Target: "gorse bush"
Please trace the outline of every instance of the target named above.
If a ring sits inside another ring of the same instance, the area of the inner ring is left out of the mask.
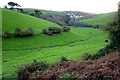
[[[60,62],[62,62],[66,61],[67,63],[68,59],[69,58],[62,56],[60,60]]]
[[[13,34],[9,31],[5,31],[3,37],[8,38],[10,38],[12,35]]]
[[[43,34],[46,34],[50,36],[54,34],[60,34],[62,32],[62,28],[58,27],[49,27],[47,28],[43,28],[42,31]]]
[[[28,28],[24,30],[21,30],[21,29],[17,27],[14,32],[14,33],[9,32],[11,31],[5,31],[3,35],[2,36],[6,38],[15,37],[24,37],[33,36],[34,34],[34,30],[33,32],[32,28]]]
[[[84,53],[81,57],[82,60],[88,60],[91,56],[92,58],[92,55],[88,53]]]
[[[28,28],[27,31],[29,31],[29,33],[31,33],[32,36],[34,34],[34,30],[32,28]]]
[[[33,72],[37,70],[39,70],[39,71],[47,69],[49,65],[47,62],[40,61],[38,62],[37,60],[33,60],[35,61],[30,65],[27,65],[26,68],[28,71],[32,73]]]
[[[48,29],[44,28],[43,27],[42,32],[43,34],[47,34],[48,33]]]
[[[17,27],[14,32],[14,33],[18,33],[22,31],[19,27]]]
[[[64,26],[63,28],[62,26],[63,32],[67,32],[71,30],[72,29],[68,26]]]
[[[21,29],[17,27],[14,32],[14,37],[16,37],[20,36],[20,32],[23,31]]]
[[[16,28],[14,32],[14,37],[22,37],[33,36],[34,34],[34,30],[33,32],[32,28],[29,28],[25,30],[21,30],[20,28]]]
[[[54,27],[56,26],[53,27],[43,28],[42,31],[43,34],[46,34],[50,36],[54,34],[60,34],[62,32],[67,32],[71,30],[72,29],[68,26],[65,26],[61,28],[62,27]]]
[[[58,27],[49,27],[48,30],[54,34],[57,34],[62,32],[62,28]]]
[[[34,72],[38,70],[41,71],[42,70],[46,70],[49,66],[50,65],[46,62],[40,61],[39,62],[36,60],[34,60],[34,62],[30,64],[25,64],[18,68],[17,72],[16,70],[17,74],[17,78],[20,79],[28,79],[30,75]]]

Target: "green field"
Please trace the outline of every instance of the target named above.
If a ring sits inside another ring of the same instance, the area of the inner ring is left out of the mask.
[[[116,13],[105,13],[107,14],[102,14],[96,17],[91,18],[89,19],[81,20],[79,21],[90,23],[88,24],[97,25],[104,25],[112,21],[113,20]]]
[[[49,36],[48,36],[44,34],[40,34],[40,36],[37,35],[29,37],[23,38],[14,38],[14,37],[7,39],[2,38],[2,50],[3,48],[2,57],[2,69],[3,75],[15,73],[15,70],[17,70],[17,66],[26,63],[30,63],[34,59],[46,61],[50,63],[57,61],[62,57],[60,56],[65,56],[71,59],[78,60],[80,60],[80,56],[84,53],[88,53],[93,54],[97,52],[100,49],[106,46],[109,43],[105,43],[105,40],[109,38],[107,38],[108,34],[99,29],[88,28],[78,27],[71,27],[71,31],[69,32],[63,32],[60,34]],[[36,33],[40,33],[42,28],[52,26],[56,26],[60,27],[60,26],[54,23],[44,20],[27,15],[12,11],[4,9],[3,10],[3,28],[2,26],[3,31],[9,30],[14,31],[14,30],[16,27],[16,26],[21,28],[23,29],[28,27],[32,27],[35,32]]]
[[[59,60],[61,56],[65,56],[72,59],[78,60],[83,53],[89,53],[93,54],[97,52],[97,51],[105,46],[106,46],[105,39],[107,39],[107,34],[106,34],[102,31],[98,29],[86,28],[72,28],[71,32],[59,34],[60,35],[54,35],[49,37],[45,35],[39,36],[37,36],[21,39],[12,39],[14,38],[8,39],[3,39],[3,49],[11,49],[11,51],[5,52],[3,52],[3,70],[3,74],[7,74],[14,73],[14,72],[16,69],[15,65],[16,66],[22,64],[25,62],[30,62],[34,59],[41,60],[49,62],[49,63],[54,62]],[[43,37],[44,36],[44,43],[38,43],[36,42],[38,38],[41,42]],[[73,42],[74,40],[74,43],[68,44],[66,46],[66,42],[67,43]],[[29,50],[24,50],[24,48],[26,48]],[[18,48],[18,50],[14,50],[14,49]],[[42,46],[47,46],[43,48],[42,47]],[[34,48],[36,49],[31,49],[31,47]],[[72,37],[69,35],[70,33],[72,36]],[[54,44],[54,47],[50,47],[53,46]],[[20,45],[21,47],[18,46]],[[75,35],[72,35],[73,34]],[[48,45],[45,45],[46,44]],[[61,45],[63,46],[60,46]]]
[[[47,10],[37,9],[37,10],[39,10],[44,14],[48,13],[55,14],[63,14],[63,13],[59,11],[55,11]],[[30,12],[34,12],[34,10],[36,10],[36,9],[25,9],[23,10],[26,11],[30,13]]]
[[[20,29],[24,29],[30,27],[34,30],[35,33],[41,33],[41,29],[44,28],[52,26],[60,26],[56,24],[42,19],[31,16],[24,14],[13,11],[6,9],[2,9],[2,25],[3,29],[2,27],[2,32],[9,30],[13,32],[16,28],[17,27],[22,28]]]

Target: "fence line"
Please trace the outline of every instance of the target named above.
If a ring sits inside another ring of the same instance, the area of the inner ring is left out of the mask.
[[[14,75],[16,74],[8,74],[10,75],[5,75],[1,77],[0,78],[2,78]],[[11,77],[14,78],[16,77]]]

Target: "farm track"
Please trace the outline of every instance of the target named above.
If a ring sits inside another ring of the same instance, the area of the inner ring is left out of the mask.
[[[81,41],[87,41],[87,40],[90,40],[93,36],[92,36],[92,33],[90,32],[90,35],[89,38],[86,39],[85,40],[76,40],[76,41],[73,41],[65,44],[62,44],[62,45],[54,45],[55,46],[39,47],[39,48],[26,48],[26,49],[20,49],[18,50],[18,49],[12,49],[12,50],[3,50],[3,51],[0,51],[0,52],[16,52],[16,51],[26,51],[26,50],[40,50],[40,49],[45,49],[45,48],[54,48],[54,47],[66,46],[69,45],[69,47],[76,46],[76,45],[70,45],[70,44],[77,43],[77,42],[81,42]],[[39,36],[39,35],[38,35]],[[78,44],[77,45],[78,45]]]

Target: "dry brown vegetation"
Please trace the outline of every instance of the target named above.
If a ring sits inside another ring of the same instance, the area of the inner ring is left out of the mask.
[[[62,78],[60,77],[66,75],[64,74],[68,74],[70,75],[74,74],[74,76],[70,77],[75,79],[82,78],[86,79],[91,78],[91,79],[95,78],[100,79],[106,78],[105,79],[107,78],[118,79],[120,78],[120,48],[118,48],[116,52],[112,53],[110,53],[106,55],[105,56],[100,58],[96,60],[82,61],[74,61],[70,60],[61,62],[56,62],[54,66],[54,69],[53,67],[49,67],[48,69],[44,71],[42,70],[43,71],[38,71],[38,70],[34,72],[30,75],[29,74],[29,79],[33,78],[36,79],[53,79]]]

